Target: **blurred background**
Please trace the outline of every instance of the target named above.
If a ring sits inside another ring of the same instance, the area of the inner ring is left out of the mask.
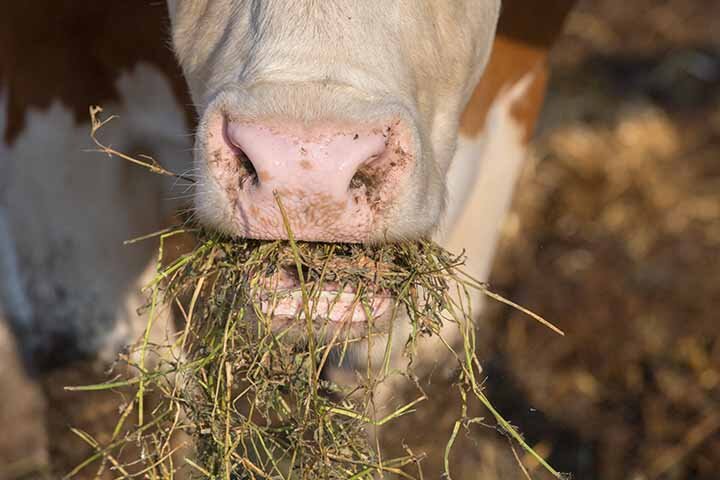
[[[481,329],[479,353],[487,375],[486,392],[495,405],[556,468],[581,480],[720,479],[720,1],[708,0],[584,0],[570,16],[564,34],[552,55],[553,70],[549,93],[532,154],[516,192],[513,208],[490,282],[495,290],[547,317],[568,333],[563,339],[508,308],[491,304]],[[476,425],[463,432],[451,458],[453,479],[524,479],[506,439],[494,429]],[[445,442],[459,411],[459,404],[425,407],[428,418],[437,418],[434,432],[407,425],[405,431],[388,434],[387,445],[437,445]],[[426,478],[440,478],[443,452],[427,458]],[[546,478],[532,461],[526,462],[532,479]],[[452,387],[444,379],[435,379],[438,395]],[[491,416],[479,407],[475,413],[493,424]]]
[[[519,185],[491,280],[494,290],[544,315],[568,333],[564,339],[504,306],[490,303],[481,327],[479,353],[487,375],[486,393],[506,417],[523,432],[528,442],[556,468],[581,480],[717,480],[720,476],[720,1],[716,0],[583,0],[569,18],[566,31],[552,55],[553,71],[549,94],[531,156]],[[529,472],[522,473],[508,440],[495,428],[488,413],[475,404],[471,415],[485,416],[487,423],[462,429],[450,459],[454,479],[504,480],[549,478],[530,457],[517,450]],[[442,451],[460,409],[450,378],[432,377],[427,392],[437,401],[421,404],[422,429],[413,414],[384,432],[383,441],[390,453],[402,453],[404,443],[417,451],[432,451],[423,464],[426,479],[441,478]],[[13,352],[1,350],[9,342],[0,340],[0,382],[15,393],[2,400],[21,405],[8,411],[42,412],[44,407],[35,388],[14,377]],[[117,398],[98,397],[96,408],[66,412],[75,424],[98,424],[116,414]],[[49,428],[50,448],[56,457],[76,457],[66,425],[34,425],[27,430]],[[44,441],[27,434],[27,444],[7,443],[0,435],[0,459],[28,455]],[[49,379],[60,385],[76,384],[94,372],[76,372],[77,378]],[[20,477],[6,468],[3,479]],[[0,418],[0,426],[13,420]]]

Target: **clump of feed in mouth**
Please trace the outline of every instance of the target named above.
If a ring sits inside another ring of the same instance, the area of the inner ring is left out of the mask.
[[[386,342],[385,358],[358,374],[357,384],[339,385],[322,373],[328,368],[340,366],[348,345],[388,331],[376,325],[386,312],[379,315],[378,298],[388,303],[385,327],[394,321],[409,322],[411,327],[404,351],[412,362],[414,340],[423,335],[439,334],[443,322],[456,322],[462,333],[465,354],[457,357],[461,391],[490,406],[479,384],[480,367],[474,352],[474,334],[463,299],[468,291],[460,266],[463,258],[451,254],[429,240],[374,246],[246,240],[238,240],[199,230],[197,248],[169,264],[161,266],[152,287],[152,308],[162,296],[166,302],[179,304],[186,322],[178,337],[166,345],[153,345],[146,340],[138,346],[140,363],[129,363],[141,372],[138,382],[116,382],[87,389],[130,387],[135,397],[128,405],[142,413],[146,391],[160,392],[160,401],[138,426],[104,450],[114,463],[126,444],[141,445],[144,457],[128,464],[154,473],[157,478],[174,480],[175,462],[173,442],[181,433],[192,438],[193,453],[186,457],[185,466],[201,478],[284,478],[311,479],[370,478],[420,463],[421,457],[411,453],[403,458],[385,458],[368,439],[366,430],[412,412],[415,405],[427,398],[420,389],[417,398],[379,419],[374,412],[373,393],[376,386],[394,376],[414,378],[408,366],[400,371],[389,363],[391,341]],[[356,322],[352,312],[333,320],[332,295],[350,294],[366,315]],[[520,443],[523,438],[492,409],[495,419]],[[283,313],[278,310],[289,291],[294,310]],[[148,370],[143,362],[148,353],[159,359],[159,366]],[[115,431],[120,432],[127,417],[124,412]],[[476,283],[469,288],[485,288]]]
[[[351,387],[334,384],[323,376],[324,368],[343,361],[330,351],[345,351],[349,344],[386,331],[392,321],[410,321],[414,337],[437,332],[442,324],[450,271],[462,261],[428,240],[375,246],[234,239],[200,230],[194,251],[161,268],[154,287],[168,302],[181,301],[187,322],[179,341],[186,356],[173,358],[167,365],[177,375],[152,377],[154,388],[167,392],[166,408],[181,405],[188,422],[181,428],[195,439],[197,451],[196,465],[213,478],[246,478],[243,472],[252,471],[261,478],[287,478],[291,471],[294,479],[347,478],[366,470],[382,472],[379,454],[367,440],[366,429],[372,420],[368,410],[371,393],[378,378]],[[340,304],[345,315],[334,315]],[[378,377],[392,375],[387,368]],[[401,414],[413,405],[400,407]],[[169,438],[173,429],[160,435]]]
[[[200,232],[198,246],[193,254],[182,258],[168,268],[173,272],[168,283],[167,294],[174,297],[193,289],[198,278],[209,278],[206,293],[214,301],[232,298],[234,310],[242,309],[246,319],[253,319],[275,333],[287,329],[305,335],[342,331],[343,336],[359,336],[385,331],[399,316],[415,322],[419,332],[437,331],[441,322],[440,313],[444,308],[441,297],[430,292],[447,291],[447,281],[440,273],[461,262],[459,258],[449,255],[432,242],[424,241],[379,245],[337,244],[233,239],[212,233]]]
[[[526,313],[557,332],[563,333],[535,314],[491,292],[485,286],[462,271],[463,255],[454,256],[429,240],[372,246],[294,242],[286,212],[276,195],[289,241],[236,240],[199,230],[196,249],[169,264],[159,261],[157,277],[151,282],[147,330],[138,345],[120,359],[137,374],[129,380],[115,379],[105,384],[67,388],[71,390],[120,390],[126,400],[111,439],[100,442],[79,431],[81,438],[96,448],[95,454],[72,471],[67,478],[94,465],[98,477],[111,470],[125,478],[143,477],[167,480],[186,478],[368,479],[398,475],[409,479],[423,478],[420,463],[424,455],[406,448],[407,456],[389,459],[367,438],[367,430],[411,413],[426,397],[411,369],[417,337],[436,334],[456,361],[457,377],[452,380],[460,393],[462,413],[444,450],[447,459],[459,429],[484,419],[466,417],[469,399],[480,401],[497,421],[497,428],[514,440],[557,479],[565,478],[546,463],[491,404],[484,394],[469,303],[469,290],[474,289]],[[357,373],[357,384],[339,385],[323,373],[332,364],[340,366],[349,343],[363,340],[370,344],[374,333],[392,333],[392,321],[409,322],[411,329],[403,350],[409,362],[398,370],[389,363],[392,342],[388,340],[382,362]],[[394,376],[412,380],[418,391],[418,397],[381,418],[375,412],[374,388]],[[150,336],[161,302],[176,306],[185,326],[165,343],[151,343]],[[101,144],[94,133],[108,122],[95,118],[100,108],[91,109],[93,139],[104,152],[130,160],[160,174],[184,178],[151,163],[132,158]],[[439,329],[446,322],[456,323],[463,345],[449,345]],[[189,230],[178,228],[161,231],[159,258],[163,258],[163,241]],[[156,399],[152,405],[146,400],[150,391]],[[452,478],[446,461],[444,477]]]

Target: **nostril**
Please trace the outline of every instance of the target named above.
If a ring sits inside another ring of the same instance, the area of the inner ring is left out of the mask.
[[[405,183],[412,165],[413,157],[408,152],[408,142],[402,127],[399,122],[381,129],[374,140],[379,144],[368,143],[366,147],[372,147],[371,154],[365,161],[360,164],[349,182],[348,193],[356,204],[365,203],[373,209],[377,209],[388,203],[387,199],[397,194],[396,190]]]
[[[233,149],[235,153],[235,158],[237,162],[240,176],[239,180],[241,188],[248,181],[252,182],[252,185],[258,185],[260,181],[258,174],[253,164],[246,154],[240,149]]]
[[[377,188],[380,182],[379,176],[381,173],[375,164],[380,155],[374,155],[363,165],[356,172],[351,179],[349,186],[350,189],[359,189],[364,187],[368,192]]]
[[[234,156],[239,176],[238,181],[241,188],[248,182],[252,182],[252,185],[257,185],[259,181],[258,173],[254,165],[249,157],[242,148],[235,143],[229,135],[227,118],[224,123],[223,134],[225,142],[230,148]]]

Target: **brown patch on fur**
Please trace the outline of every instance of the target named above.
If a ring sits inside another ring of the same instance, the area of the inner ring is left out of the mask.
[[[500,93],[518,82],[529,73],[534,72],[535,76],[526,94],[512,109],[512,114],[525,128],[526,141],[530,137],[542,105],[548,76],[547,55],[560,32],[567,14],[575,4],[575,0],[553,0],[541,2],[532,2],[525,0],[505,0],[503,4],[494,46],[488,66],[462,116],[461,120],[460,133],[470,137],[476,137],[484,126],[489,109]]]
[[[307,170],[312,170],[313,166],[312,167],[312,163],[305,159],[302,159],[299,164],[302,169]]]
[[[196,120],[186,84],[169,45],[169,19],[165,2],[148,2],[144,0],[127,0],[111,2],[100,2],[93,0],[75,0],[68,2],[53,0],[35,0],[31,2],[5,2],[0,15],[0,88],[8,98],[7,113],[8,123],[2,137],[10,145],[24,129],[26,111],[31,108],[47,109],[56,99],[72,111],[77,123],[88,122],[88,105],[106,103],[120,98],[115,84],[118,77],[143,62],[154,65],[167,75],[179,104],[185,109],[188,126],[193,127]]]

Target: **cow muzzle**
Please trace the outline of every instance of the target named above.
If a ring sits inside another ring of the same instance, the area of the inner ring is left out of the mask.
[[[297,240],[357,243],[377,239],[400,191],[406,186],[415,164],[410,131],[402,121],[396,119],[367,123],[328,121],[311,123],[271,118],[263,121],[246,119],[220,111],[211,115],[205,129],[204,156],[206,165],[200,165],[223,198],[219,210],[230,217],[230,234],[240,237],[262,239],[286,239],[288,226]],[[286,218],[281,215],[279,201],[284,207]]]

